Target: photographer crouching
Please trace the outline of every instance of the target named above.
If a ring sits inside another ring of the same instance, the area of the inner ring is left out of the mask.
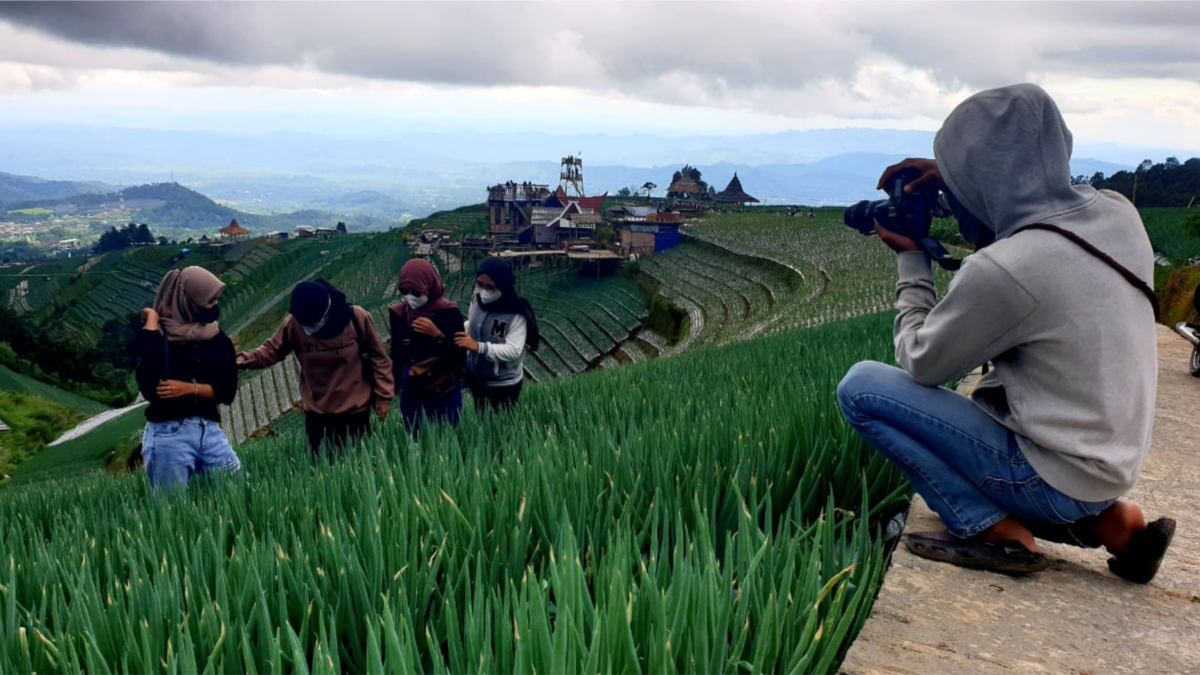
[[[1155,576],[1173,536],[1176,522],[1165,517],[1147,525],[1139,506],[1119,498],[1134,486],[1150,445],[1157,381],[1153,252],[1137,211],[1122,195],[1070,183],[1071,135],[1053,100],[1037,85],[1024,84],[977,93],[952,111],[934,140],[935,160],[909,159],[887,169],[879,184],[892,190],[889,200],[852,207],[846,216],[848,226],[872,230],[898,254],[897,317],[893,328],[897,368],[873,362],[856,363],[838,386],[838,399],[846,419],[873,447],[898,466],[948,530],[908,534],[905,545],[916,556],[963,566],[1012,574],[1034,573],[1047,566],[1034,538],[1093,548],[1106,547],[1111,571],[1128,580],[1145,584]],[[961,235],[977,250],[963,261],[942,301],[936,300],[931,259],[951,269],[958,266],[928,234],[929,214],[943,205],[956,217]],[[941,386],[990,363],[991,367],[967,398]]]

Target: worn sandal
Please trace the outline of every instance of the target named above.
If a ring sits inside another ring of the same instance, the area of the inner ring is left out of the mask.
[[[1176,528],[1176,520],[1169,518],[1161,518],[1149,524],[1147,528],[1134,534],[1126,550],[1110,558],[1107,563],[1111,571],[1118,576],[1134,583],[1145,584],[1151,581],[1157,573],[1174,536]]]
[[[997,541],[983,541],[977,538],[965,539],[956,538],[944,531],[912,532],[905,537],[905,543],[908,550],[918,557],[968,568],[991,571],[1012,575],[1021,575],[1035,573],[1045,568],[1048,562],[1044,555],[1029,550],[1021,543],[1015,540]]]

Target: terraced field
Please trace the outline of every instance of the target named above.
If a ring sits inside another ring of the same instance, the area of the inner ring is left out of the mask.
[[[746,337],[800,327],[811,327],[834,321],[894,309],[895,255],[880,242],[863,237],[843,226],[840,209],[821,209],[815,219],[792,218],[779,214],[733,214],[713,215],[684,229],[687,235],[740,256],[750,256],[775,264],[776,269],[789,270],[800,282],[774,304],[771,314],[756,322],[743,322]],[[700,279],[690,270],[674,273],[672,286],[681,295],[700,307],[706,321],[730,322],[730,303],[727,295],[722,303],[696,290],[696,286],[711,285],[710,281]],[[942,291],[948,283],[951,275],[935,268],[935,278]]]
[[[25,394],[38,397],[59,404],[88,416],[98,414],[109,409],[107,405],[67,391],[25,375],[13,371],[5,366],[0,365],[0,391],[6,391]]]
[[[659,282],[660,293],[688,313],[690,329],[686,338],[672,348],[666,348],[665,354],[677,353],[699,345],[724,343],[755,336],[778,320],[778,314],[804,292],[806,278],[786,267],[761,258],[736,254],[715,246],[693,240],[667,252],[638,262],[638,270]],[[655,345],[662,353],[664,345]]]

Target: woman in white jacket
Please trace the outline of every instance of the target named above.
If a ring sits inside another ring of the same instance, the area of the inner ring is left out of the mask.
[[[519,398],[523,383],[523,366],[525,349],[536,350],[540,342],[537,322],[529,303],[517,293],[512,269],[507,261],[491,256],[480,265],[476,280],[475,294],[469,309],[466,332],[457,334],[454,343],[467,350],[467,381],[478,409],[500,410],[513,407]]]

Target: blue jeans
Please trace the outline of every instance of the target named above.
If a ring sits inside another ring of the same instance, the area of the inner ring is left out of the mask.
[[[443,421],[454,427],[458,424],[463,403],[463,385],[461,378],[452,392],[443,397],[435,395],[421,394],[408,389],[408,373],[404,372],[400,384],[400,410],[407,429],[415,436],[423,422]]]
[[[222,470],[241,472],[241,463],[217,422],[195,416],[182,419],[163,422],[147,422],[143,438],[143,456],[148,477],[152,486],[159,487],[185,486],[192,476]]]
[[[938,514],[952,536],[967,538],[978,534],[1010,515],[1036,523],[1067,524],[1101,512],[1114,501],[1090,503],[1076,500],[1047,485],[1031,467],[1019,447],[1014,433],[985,413],[965,396],[945,388],[921,386],[901,369],[874,362],[861,362],[852,367],[838,386],[837,397],[845,417],[870,445],[899,467],[932,510]]]

